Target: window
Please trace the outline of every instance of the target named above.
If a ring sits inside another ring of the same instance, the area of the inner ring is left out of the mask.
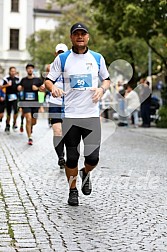
[[[19,29],[10,29],[10,49],[13,50],[18,50],[19,48]]]
[[[11,0],[11,12],[18,12],[19,10],[19,0]]]

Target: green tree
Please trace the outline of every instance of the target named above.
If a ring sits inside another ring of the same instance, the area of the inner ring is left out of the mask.
[[[30,36],[27,40],[27,48],[32,58],[33,63],[42,71],[44,70],[45,65],[51,63],[54,59],[55,58],[54,51],[56,45],[56,41],[59,41],[59,38],[56,32],[52,31],[45,30],[41,30],[37,32],[36,32]]]
[[[130,62],[135,69],[136,60],[135,53],[137,49],[139,57],[141,57],[143,62],[147,62],[146,55],[146,51],[147,47],[143,43],[150,47],[154,53],[153,56],[153,70],[156,74],[157,70],[157,66],[160,65],[161,67],[159,71],[163,68],[167,71],[167,42],[166,44],[167,36],[166,38],[167,32],[167,2],[164,0],[122,0],[118,1],[112,0],[92,0],[92,5],[95,6],[98,11],[95,15],[95,18],[98,23],[98,29],[103,33],[105,37],[112,37],[115,42],[115,48],[124,45],[121,49],[122,52],[129,55]],[[140,50],[140,48],[136,49],[136,45],[140,47],[140,42],[142,42],[141,46],[144,50]],[[143,53],[145,57],[145,60],[143,60]],[[136,44],[132,44],[134,40]]]
[[[90,40],[89,45],[91,49],[103,53],[107,60],[108,64],[110,64],[112,60],[112,54],[111,52],[113,47],[112,44],[114,43],[112,39],[104,39],[100,34],[97,29],[97,23],[94,18],[95,7],[91,6],[91,0],[85,0],[84,2],[81,0],[75,1],[77,0],[69,1],[63,0],[57,1],[60,5],[65,4],[67,8],[64,10],[62,10],[62,14],[58,21],[59,21],[59,26],[53,31],[42,30],[35,33],[30,36],[27,41],[27,47],[30,54],[34,63],[39,67],[41,71],[43,70],[45,65],[53,61],[54,59],[54,49],[56,45],[61,42],[66,44],[71,49],[70,32],[70,28],[73,24],[77,22],[81,22],[86,23],[89,28],[90,36]],[[48,8],[51,8],[50,4]]]
[[[153,72],[156,73],[165,65],[166,60],[164,55],[166,55],[167,49],[166,45],[165,28],[163,28],[164,34],[161,30],[162,21],[164,17],[164,10],[156,10],[157,6],[164,8],[164,2],[162,1],[155,0],[155,6],[151,0],[135,0],[131,1],[127,0],[122,0],[118,1],[112,0],[85,0],[84,2],[81,0],[51,0],[54,2],[58,3],[62,6],[66,6],[59,20],[59,26],[55,31],[51,32],[46,31],[41,31],[35,34],[29,39],[28,44],[29,51],[35,62],[41,67],[54,59],[53,50],[56,44],[62,42],[67,44],[70,49],[71,45],[69,35],[69,30],[72,24],[79,21],[86,23],[89,28],[90,36],[89,47],[93,50],[97,51],[103,54],[108,65],[115,60],[120,59],[126,60],[132,65],[134,72],[134,77],[135,81],[141,76],[147,75],[148,69],[148,45],[152,47],[153,55]],[[159,14],[161,13],[161,23],[155,30],[155,25],[151,25]],[[156,66],[160,66],[158,71]],[[163,27],[167,27],[165,23]]]

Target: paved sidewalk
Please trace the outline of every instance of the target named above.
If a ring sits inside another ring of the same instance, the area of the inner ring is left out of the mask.
[[[148,128],[150,129],[117,128],[113,122],[102,123],[102,143],[100,161],[98,167],[92,172],[93,191],[90,196],[84,196],[80,191],[81,182],[78,178],[79,198],[81,204],[77,207],[67,206],[68,188],[64,171],[60,171],[57,165],[57,159],[52,144],[52,130],[48,128],[46,120],[40,120],[34,131],[34,146],[27,146],[26,134],[12,131],[10,135],[5,135],[3,125],[0,129],[0,252],[26,252],[30,251],[41,252],[91,252],[121,251],[126,252],[142,251],[153,252],[163,252],[167,251],[167,171],[166,167],[167,159],[167,129]],[[83,164],[83,155],[79,163],[81,169]]]
[[[161,128],[152,127],[148,128],[140,128],[136,129],[139,131],[137,132],[146,136],[149,136],[155,138],[161,139],[165,141],[167,141],[167,131],[166,127],[165,129]],[[134,131],[136,130],[134,129],[133,129]]]

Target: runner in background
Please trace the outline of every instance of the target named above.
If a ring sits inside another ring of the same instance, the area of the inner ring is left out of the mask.
[[[0,86],[0,125],[1,127],[1,123],[4,115],[5,105],[5,94],[2,89],[2,86]]]
[[[41,79],[34,76],[33,72],[34,70],[34,65],[30,63],[26,65],[27,76],[21,79],[20,84],[18,87],[18,91],[23,91],[24,93],[23,100],[25,103],[23,108],[23,112],[26,119],[26,130],[28,138],[28,144],[31,145],[33,144],[32,134],[33,130],[33,126],[36,125],[37,119],[33,115],[38,113],[39,106],[38,101],[38,92],[43,84]],[[33,104],[36,103],[36,106]]]
[[[64,141],[62,137],[62,119],[63,107],[62,105],[63,101],[62,97],[53,97],[51,93],[49,100],[49,113],[50,121],[52,126],[53,132],[53,142],[56,153],[58,157],[58,165],[60,166],[60,170],[61,169],[65,168],[64,149]],[[62,43],[61,43],[57,45],[55,49],[55,56],[56,56],[67,51],[68,49],[66,45]],[[61,74],[58,79],[56,81],[54,85],[55,85],[59,88],[63,89],[63,78]],[[50,69],[50,68],[49,64],[48,67],[48,73]]]
[[[16,120],[18,115],[18,92],[17,88],[19,83],[19,79],[20,78],[16,77],[16,68],[13,66],[9,68],[9,75],[3,79],[3,87],[6,88],[6,98],[5,100],[6,104],[7,116],[6,123],[5,132],[9,133],[10,131],[10,122],[12,110],[13,110],[14,115],[13,118],[13,130],[16,130],[17,128]]]

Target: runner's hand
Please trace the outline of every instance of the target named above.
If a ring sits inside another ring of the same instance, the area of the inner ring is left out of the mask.
[[[53,85],[52,89],[52,93],[51,91],[53,97],[62,97],[65,93],[63,90],[58,88],[54,85]]]
[[[17,89],[19,92],[23,90],[23,88],[20,84],[17,88]]]
[[[12,86],[12,81],[10,79],[7,84],[9,85],[7,86]]]
[[[91,88],[91,91],[94,91],[94,93],[92,97],[93,103],[96,103],[102,98],[103,94],[103,89],[101,88]]]
[[[4,98],[2,97],[0,97],[0,102],[3,102],[4,100]]]
[[[46,91],[45,86],[43,83],[39,88],[40,93],[41,92],[45,92]]]
[[[38,91],[39,89],[36,85],[32,85],[32,90],[34,91]]]

